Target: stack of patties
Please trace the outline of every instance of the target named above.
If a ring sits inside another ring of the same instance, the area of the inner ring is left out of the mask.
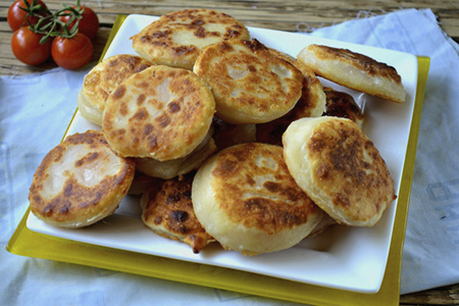
[[[137,169],[150,175],[165,178],[170,178],[179,174],[169,173],[164,176],[160,173],[154,174],[156,167],[150,167],[151,164],[156,165],[163,162],[167,162],[180,172],[180,167],[174,167],[174,163],[184,164],[182,160],[194,152],[200,156],[194,160],[197,168],[202,160],[203,153],[209,154],[213,151],[207,147],[213,148],[211,140],[208,135],[215,108],[213,96],[205,83],[189,70],[158,65],[144,70],[131,76],[119,85],[107,99],[103,119],[102,129],[110,145],[119,155],[127,157],[135,157],[138,161]],[[188,159],[187,169],[192,170],[191,159]]]
[[[69,227],[89,225],[113,212],[133,181],[135,163],[138,179],[131,189],[133,194],[141,194],[142,221],[157,234],[189,244],[196,254],[212,241],[218,241],[224,248],[251,255],[284,250],[335,222],[348,225],[373,226],[395,197],[393,183],[386,165],[371,141],[362,133],[363,114],[350,95],[322,87],[319,76],[347,87],[398,102],[406,99],[399,75],[393,68],[362,55],[347,50],[315,45],[304,48],[296,59],[250,39],[248,30],[237,20],[223,13],[206,9],[188,9],[167,14],[147,26],[131,38],[133,49],[141,56],[117,55],[106,59],[91,70],[85,78],[79,99],[79,110],[87,120],[102,126],[102,132],[91,131],[86,134],[72,136],[52,151],[37,171],[31,189],[30,198],[32,211],[39,217],[52,224]]]
[[[181,176],[199,166],[215,149],[215,145],[210,135],[212,121],[215,110],[215,104],[212,94],[204,82],[189,70],[159,65],[154,65],[138,73],[134,74],[119,85],[107,99],[103,119],[102,129],[110,145],[120,156],[131,157],[136,161],[137,170],[151,176],[169,179],[165,181],[157,181],[147,187],[143,195],[143,207],[142,220],[147,226],[160,235],[182,241],[191,245],[194,251],[198,252],[212,239],[201,227],[191,211],[191,200],[186,198],[186,182],[173,177]]]
[[[314,231],[319,231],[333,222],[353,226],[373,226],[381,217],[385,210],[395,198],[394,184],[385,162],[372,142],[361,129],[363,121],[363,113],[350,95],[325,87],[326,106],[323,117],[312,118],[307,116],[293,115],[289,119],[299,119],[290,123],[282,138],[284,157],[290,173],[301,188],[327,215]],[[364,55],[348,50],[319,45],[311,45],[304,48],[297,56],[296,63],[303,72],[309,70],[322,77],[346,87],[398,103],[404,102],[406,95],[400,77],[394,68]]]
[[[275,120],[265,123],[257,124],[256,129],[256,141],[278,145],[282,145],[282,136],[290,123],[298,119],[308,117],[330,116],[346,118],[353,120],[362,128],[364,118],[363,111],[357,104],[352,96],[346,93],[323,87],[319,79],[314,72],[314,67],[310,67],[303,58],[309,56],[304,54],[305,50],[301,52],[297,59],[273,49],[270,49],[273,53],[291,63],[303,73],[303,85],[302,94],[300,98],[293,109],[285,115]],[[366,65],[374,65],[375,61],[370,62]],[[360,63],[359,69],[365,64]],[[336,70],[335,73],[340,73],[340,70]],[[317,68],[322,66],[318,63]],[[335,80],[337,78],[329,78]],[[347,49],[346,52],[351,52]],[[356,54],[356,57],[361,56]],[[339,62],[334,64],[339,65]]]
[[[272,99],[262,95],[267,92],[267,77],[256,78],[253,73],[265,69],[247,50],[266,56],[268,50],[254,42],[224,42],[207,47],[197,59],[194,71],[210,83],[216,99],[218,116],[232,123],[259,123],[269,116],[274,115],[265,123],[257,124],[257,140],[278,144],[283,133],[283,148],[266,144],[254,143],[233,146],[220,152],[205,163],[198,172],[193,183],[192,197],[196,215],[206,230],[225,248],[251,255],[281,250],[292,246],[309,235],[323,231],[329,225],[337,223],[353,226],[373,226],[396,197],[393,182],[386,164],[373,144],[362,131],[363,113],[350,95],[327,88],[323,89],[315,73],[354,89],[401,103],[406,96],[400,78],[394,68],[348,50],[332,49],[321,45],[316,48],[330,51],[334,58],[332,70],[327,74],[322,71],[322,65],[329,65],[327,55],[316,55],[315,62],[324,61],[320,64],[310,65],[303,50],[297,61],[272,49],[268,52],[276,57],[302,73],[300,80],[303,84],[301,96],[295,96],[298,102],[293,109],[279,118],[280,112],[271,109],[283,104],[276,99],[294,98],[284,90],[294,88],[295,70],[270,69],[275,75],[290,79],[282,89],[270,85]],[[367,80],[358,86],[340,75],[347,70]],[[265,106],[258,97],[263,97],[274,105]],[[281,170],[285,159],[288,171]],[[322,210],[316,210],[316,203]]]
[[[105,59],[99,63],[85,76],[82,87],[79,94],[78,101],[79,110],[82,116],[93,123],[100,126],[102,123],[102,117],[105,106],[105,102],[110,94],[120,83],[133,74],[148,68],[151,64],[138,56],[125,54],[120,54]]]

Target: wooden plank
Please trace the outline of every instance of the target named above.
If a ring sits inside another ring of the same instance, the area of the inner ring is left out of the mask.
[[[456,285],[443,287],[435,289],[424,291],[417,293],[402,295],[400,299],[400,304],[403,305],[459,305],[459,284]]]
[[[113,23],[116,14],[141,13],[159,15],[185,7],[209,7],[218,9],[230,14],[249,25],[258,26],[266,25],[271,28],[292,31],[296,31],[299,23],[309,25],[309,28],[314,28],[348,20],[361,16],[376,15],[404,8],[431,8],[438,15],[443,28],[451,37],[459,37],[459,3],[452,1],[359,1],[277,1],[192,1],[160,1],[162,2],[114,0],[110,1],[86,1],[85,4],[93,8],[98,13],[102,23]],[[1,0],[0,5],[0,16],[6,16],[7,7],[12,2]],[[46,1],[50,9],[54,10],[62,7],[61,1]],[[63,3],[71,4],[71,1],[64,1]]]

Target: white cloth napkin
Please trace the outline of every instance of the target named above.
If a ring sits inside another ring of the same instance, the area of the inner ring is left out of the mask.
[[[214,289],[87,267],[11,255],[4,248],[26,208],[26,199],[32,175],[44,155],[58,143],[76,105],[76,99],[85,71],[73,72],[57,69],[43,73],[18,77],[0,77],[0,232],[0,293],[0,305],[19,305],[32,303],[36,305],[104,305],[147,304],[176,305],[192,304],[269,305],[285,305],[289,303]],[[431,57],[431,66],[422,119],[403,261],[401,293],[406,293],[459,282],[459,189],[459,137],[456,131],[459,127],[459,82],[456,76],[459,66],[459,46],[441,31],[431,10],[417,10],[411,9],[375,17],[354,20],[314,31],[314,35],[408,52]]]

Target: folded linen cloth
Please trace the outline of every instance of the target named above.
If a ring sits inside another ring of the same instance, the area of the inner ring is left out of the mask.
[[[45,154],[59,142],[76,106],[76,99],[83,77],[87,70],[72,72],[57,68],[44,73],[14,77],[0,76],[0,189],[0,229],[0,269],[3,279],[0,283],[0,305],[23,305],[33,300],[34,305],[61,305],[65,304],[114,305],[129,304],[135,296],[136,304],[181,305],[185,303],[197,305],[227,303],[234,305],[284,305],[288,303],[219,290],[87,267],[11,255],[4,248],[26,208],[27,193],[33,173]],[[404,253],[401,292],[406,293],[459,282],[459,163],[459,137],[455,130],[459,128],[459,81],[454,77],[459,68],[458,45],[443,33],[431,11],[410,9],[374,17],[353,20],[337,25],[316,30],[312,34],[324,37],[398,50],[431,57],[431,70],[427,87],[421,126]]]

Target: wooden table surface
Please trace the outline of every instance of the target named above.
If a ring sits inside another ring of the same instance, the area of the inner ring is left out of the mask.
[[[168,12],[185,8],[195,8],[202,7],[218,9],[233,16],[249,26],[263,27],[288,31],[307,31],[356,18],[377,15],[405,8],[430,8],[438,17],[442,29],[455,40],[459,41],[459,0],[447,1],[432,1],[420,0],[404,1],[388,0],[380,1],[358,0],[345,1],[327,0],[301,0],[235,1],[163,1],[131,0],[91,1],[82,0],[81,3],[94,9],[98,15],[101,25],[95,44],[96,53],[94,59],[98,59],[117,14],[126,14],[137,13],[155,15],[161,15]],[[18,75],[41,71],[55,67],[54,63],[46,63],[38,67],[27,66],[16,60],[11,51],[9,43],[11,35],[6,19],[7,11],[11,1],[0,0],[0,75]],[[459,305],[459,284],[455,285],[401,296],[400,305]],[[67,1],[43,0],[51,10],[61,8],[62,3],[71,4],[75,2]]]

